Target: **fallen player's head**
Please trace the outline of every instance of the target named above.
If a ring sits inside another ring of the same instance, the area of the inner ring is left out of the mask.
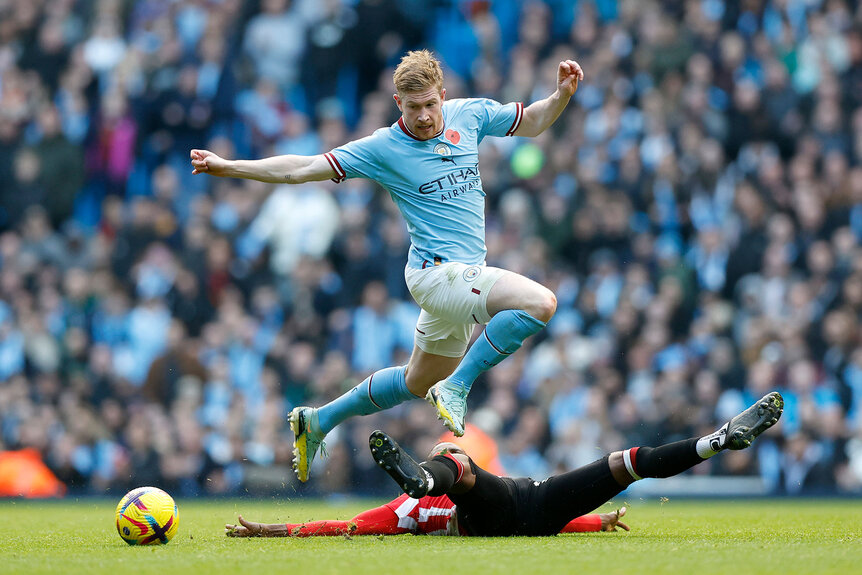
[[[468,455],[463,449],[454,443],[450,442],[440,442],[431,449],[428,455],[429,460],[436,456],[448,453],[457,454]]]

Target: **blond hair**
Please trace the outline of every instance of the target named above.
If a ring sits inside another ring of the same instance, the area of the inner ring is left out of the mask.
[[[429,50],[425,49],[417,51],[410,51],[402,58],[393,75],[393,80],[396,90],[399,94],[421,92],[433,87],[440,91],[443,87],[443,73],[439,62]]]

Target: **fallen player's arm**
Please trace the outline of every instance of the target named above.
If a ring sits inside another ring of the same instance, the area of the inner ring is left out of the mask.
[[[554,123],[568,104],[571,97],[577,89],[579,81],[583,80],[583,72],[578,62],[567,60],[559,63],[557,74],[557,88],[554,93],[544,99],[533,103],[526,107],[523,112],[523,117],[514,135],[519,136],[533,137],[539,135]]]
[[[284,183],[295,184],[330,179],[338,176],[324,155],[307,156],[291,155],[283,155],[254,160],[227,160],[208,150],[193,149],[190,153],[193,174],[207,173],[214,176],[250,179],[270,183]]]
[[[247,521],[240,514],[238,518],[240,525],[225,524],[225,534],[230,537],[296,537],[362,535],[395,535],[416,532],[411,529],[399,526],[399,518],[392,509],[386,506],[381,506],[363,512],[348,521],[331,520],[315,521],[293,524],[288,523],[268,524]]]
[[[606,532],[616,531],[618,527],[628,532],[630,529],[626,524],[620,521],[620,518],[625,515],[627,508],[623,507],[613,512],[597,514],[592,514],[579,517],[569,522],[561,531],[561,533]]]
[[[266,524],[255,522],[245,520],[240,514],[238,517],[239,525],[229,524],[225,524],[225,535],[232,537],[285,537],[290,536],[289,531],[286,524]]]

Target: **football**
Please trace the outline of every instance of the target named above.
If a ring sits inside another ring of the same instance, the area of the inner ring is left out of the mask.
[[[121,538],[129,545],[165,544],[176,534],[179,520],[178,509],[172,497],[164,491],[155,487],[139,487],[127,493],[120,501],[116,509],[116,527]]]

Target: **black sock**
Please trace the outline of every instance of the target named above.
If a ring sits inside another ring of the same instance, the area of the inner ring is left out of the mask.
[[[426,470],[432,477],[433,481],[432,489],[427,494],[431,496],[436,496],[445,495],[455,484],[460,477],[462,471],[459,466],[453,458],[442,455],[437,455],[429,461],[422,462],[420,466]]]
[[[649,447],[640,447],[635,450],[629,450],[629,452],[635,451],[632,458],[634,470],[641,478],[667,478],[683,472],[705,460],[697,452],[696,446],[698,439],[688,439],[653,448]]]

